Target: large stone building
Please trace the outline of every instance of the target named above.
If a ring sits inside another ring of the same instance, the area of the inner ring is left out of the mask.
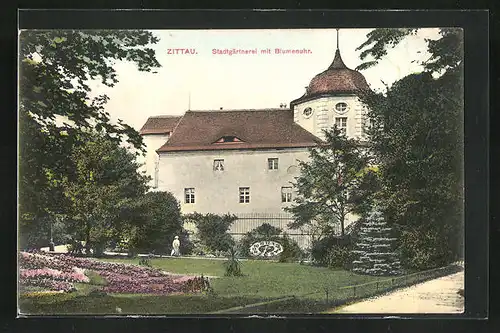
[[[290,102],[290,108],[264,109],[186,111],[183,116],[158,116],[149,118],[140,131],[148,148],[145,166],[146,171],[152,178],[152,187],[158,190],[171,192],[179,199],[183,213],[197,212],[202,213],[231,213],[241,216],[282,216],[283,209],[291,204],[295,194],[292,182],[299,172],[297,160],[307,160],[309,148],[320,142],[323,137],[322,131],[335,125],[345,131],[347,136],[363,139],[363,129],[367,111],[357,97],[359,92],[370,88],[362,74],[346,67],[337,48],[333,61],[329,67],[311,80],[304,95]],[[257,218],[244,221],[233,227],[233,233],[242,233],[252,229],[267,219]],[[273,223],[286,229],[286,223]],[[353,221],[352,216],[347,222]]]

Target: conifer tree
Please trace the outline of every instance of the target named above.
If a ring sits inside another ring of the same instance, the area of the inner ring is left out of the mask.
[[[464,43],[463,30],[458,28],[440,28],[440,38],[426,40],[429,58],[421,63],[423,72],[410,74],[394,83],[384,92],[369,93],[360,97],[368,109],[371,126],[367,129],[371,152],[375,157],[373,163],[378,166],[381,189],[378,194],[385,220],[391,227],[397,228],[401,263],[406,268],[424,270],[444,266],[463,257],[464,209],[464,120],[463,49]],[[367,36],[367,40],[359,47],[361,60],[372,60],[359,65],[358,70],[373,66],[406,36],[414,33],[416,29],[374,29]]]
[[[356,259],[353,262],[353,271],[356,273],[371,275],[397,275],[401,274],[400,262],[397,253],[393,251],[393,243],[397,240],[391,236],[392,230],[383,219],[382,213],[377,210],[372,210],[367,219],[362,223],[358,238],[353,253]]]

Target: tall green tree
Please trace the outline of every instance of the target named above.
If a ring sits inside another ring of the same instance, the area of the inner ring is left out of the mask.
[[[120,121],[116,124],[112,123],[109,115],[103,107],[108,99],[106,95],[91,97],[88,82],[94,79],[100,80],[104,85],[112,86],[119,81],[112,64],[119,60],[136,62],[140,71],[148,71],[159,66],[153,50],[147,46],[159,40],[148,31],[80,31],[64,30],[36,31],[21,31],[19,38],[19,217],[21,247],[39,246],[48,242],[48,232],[50,221],[66,207],[60,183],[72,168],[72,162],[69,157],[74,146],[80,146],[88,139],[87,134],[93,128],[104,133],[111,139],[117,141],[124,139],[140,150],[142,146],[141,137],[134,129]]]
[[[96,136],[94,141],[88,141],[85,145],[75,148],[71,156],[75,163],[75,172],[72,178],[68,177],[63,181],[64,194],[68,201],[67,214],[67,221],[68,232],[74,236],[75,240],[86,241],[86,249],[93,249],[94,254],[101,254],[111,241],[119,241],[125,233],[134,227],[134,219],[140,215],[138,202],[146,191],[148,178],[137,171],[139,167],[135,159],[135,155],[115,142],[101,136]]]
[[[60,130],[54,126],[46,126],[45,128],[35,121],[28,117],[27,113],[20,113],[20,132],[24,134],[20,137],[19,180],[19,202],[20,206],[19,217],[19,240],[22,248],[48,246],[50,227],[55,216],[63,213],[66,204],[61,185],[61,175],[72,162],[69,158],[69,153],[73,144],[74,135],[61,135]],[[56,135],[61,136],[55,140]]]
[[[179,236],[181,245],[180,251],[182,255],[190,252],[190,244],[186,232],[183,228],[183,221],[179,201],[169,192],[147,192],[141,199],[139,203],[142,217],[135,220],[136,232],[130,243],[131,250],[141,252],[154,252],[158,254],[170,254],[172,247],[172,242],[175,236]]]
[[[453,71],[460,72],[463,68],[463,30],[459,28],[439,28],[440,39],[427,39],[428,51],[431,57],[424,61],[420,61],[420,64],[424,66],[424,71],[435,73],[443,73],[446,71]],[[396,47],[403,39],[411,35],[415,35],[419,29],[411,28],[401,28],[397,29],[391,28],[379,28],[373,30],[367,34],[367,40],[358,46],[357,50],[361,50],[360,59],[365,61],[355,69],[361,70],[376,66],[383,57],[387,55],[389,49]]]
[[[228,251],[235,246],[235,241],[229,233],[228,231],[231,226],[238,218],[234,215],[229,214],[219,215],[210,213],[206,214],[201,214],[194,212],[196,213],[189,214],[184,217],[186,222],[193,222],[196,228],[195,238],[200,244],[203,249],[203,252],[214,253]]]
[[[295,179],[294,185],[298,193],[291,207],[285,209],[294,215],[294,221],[288,226],[294,229],[306,226],[319,227],[320,237],[334,234],[340,225],[340,235],[345,236],[345,221],[348,214],[357,212],[363,202],[369,195],[371,186],[366,186],[373,180],[371,176],[374,171],[369,170],[369,157],[363,149],[359,141],[347,138],[340,130],[335,127],[325,132],[325,142],[310,150],[309,160],[300,162],[300,176]]]
[[[463,232],[463,71],[462,57],[463,39],[461,29],[441,29],[441,38],[428,41],[429,60],[425,64],[422,73],[412,74],[396,82],[384,93],[371,93],[361,98],[370,110],[369,115],[374,126],[369,130],[371,146],[379,167],[381,183],[380,199],[388,222],[400,232],[399,241],[403,264],[407,267],[422,269],[443,265],[457,258],[461,251]],[[401,36],[395,43],[403,38],[400,30],[376,29],[368,35],[368,40],[359,47],[373,46],[362,53],[362,57],[370,55],[377,60],[383,57],[393,35]]]

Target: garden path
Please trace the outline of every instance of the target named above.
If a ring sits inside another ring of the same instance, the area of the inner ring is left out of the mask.
[[[227,260],[227,257],[204,256],[195,256],[190,255],[186,256],[181,256],[177,258],[197,259],[204,260]],[[59,245],[54,247],[54,253],[67,253],[68,251],[67,245]],[[127,253],[105,251],[103,254],[113,256],[121,256],[126,257]],[[162,258],[171,257],[167,255],[160,256],[162,255],[151,255],[154,257]],[[137,257],[147,257],[152,256],[149,254],[138,254]],[[49,247],[44,247],[39,250],[45,252],[49,252]],[[250,260],[245,258],[238,258],[238,260],[243,261]],[[276,260],[267,260],[270,261],[278,261]],[[309,261],[304,261],[307,262]]]
[[[182,274],[163,271],[165,274],[178,277],[189,277],[198,276],[201,274]],[[60,245],[54,247],[54,252],[57,253],[67,253],[68,251],[67,249],[67,245]],[[106,252],[104,253],[107,255],[114,255],[126,257],[128,253]],[[188,256],[190,257],[185,257],[185,258],[196,259],[215,259],[226,260],[226,258],[222,258],[200,257],[194,257]],[[205,277],[212,279],[213,278],[218,278],[218,276],[205,275]],[[137,256],[142,257],[149,257],[149,254],[140,254]],[[48,252],[49,248],[47,247],[45,248],[41,248],[41,251]],[[153,257],[160,257],[162,256],[156,255]],[[180,258],[184,258],[184,257],[178,257]]]
[[[428,281],[383,295],[342,307],[329,310],[328,313],[389,313],[462,313],[464,310],[464,299],[457,293],[459,289],[464,289],[464,270],[457,273]]]

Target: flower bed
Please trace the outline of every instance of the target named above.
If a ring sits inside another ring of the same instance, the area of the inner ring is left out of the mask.
[[[21,252],[19,256],[20,276],[21,286],[33,286],[42,287],[56,291],[74,291],[74,283],[90,283],[90,278],[85,275],[85,271],[93,271],[105,279],[107,283],[101,290],[108,293],[117,293],[166,294],[192,292],[198,292],[206,289],[206,283],[198,283],[198,278],[173,276],[166,274],[155,268],[117,263],[108,263],[86,258],[79,258],[68,255]]]
[[[37,269],[20,269],[20,278],[24,280],[39,279],[44,279],[44,278],[63,281],[70,282],[78,282],[85,283],[89,282],[89,278],[77,267],[73,267],[74,272],[67,272],[49,268]]]

